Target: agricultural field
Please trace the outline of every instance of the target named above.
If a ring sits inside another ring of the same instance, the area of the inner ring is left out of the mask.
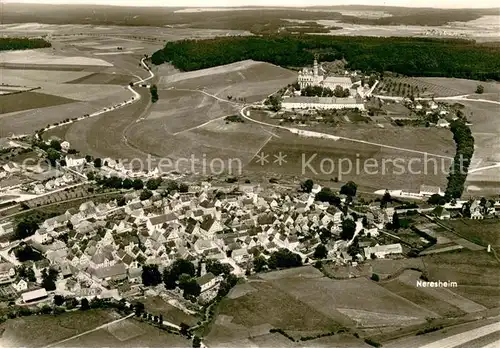
[[[433,312],[438,316],[447,317],[454,317],[466,314],[466,312],[451,304],[444,301],[439,301],[434,297],[415,287],[415,284],[408,284],[398,279],[394,279],[381,284],[384,288],[416,304]]]
[[[133,319],[127,319],[127,320],[112,324],[107,327],[81,336],[58,345],[58,347],[76,348],[77,347],[94,347],[99,346],[113,348],[134,348],[139,346],[144,347],[156,348],[165,347],[172,347],[187,348],[192,347],[191,341],[178,335],[170,334],[154,327],[146,323],[140,322]]]
[[[453,228],[459,235],[477,244],[485,246],[489,244],[495,249],[500,248],[500,223],[497,219],[477,220],[462,219],[464,220],[451,220],[446,222],[446,224]]]
[[[252,340],[251,336],[258,336],[255,332],[273,328],[280,328],[296,339],[305,336],[311,336],[332,331],[337,331],[342,327],[360,330],[370,330],[374,328],[393,330],[410,325],[424,323],[426,317],[437,316],[431,309],[421,306],[395,294],[376,283],[365,278],[342,280],[332,280],[324,277],[321,272],[311,267],[299,268],[260,274],[257,278],[250,278],[249,282],[238,284],[220,304],[215,321],[210,328],[210,332],[206,337],[207,343],[230,342],[239,342],[248,339]],[[319,340],[312,340],[310,346],[322,346]],[[330,339],[343,336],[334,334]]]
[[[120,318],[116,312],[103,310],[90,310],[88,311],[79,311],[68,313],[64,313],[56,316],[50,315],[24,317],[6,321],[0,325],[0,330],[2,333],[0,337],[0,345],[3,347],[42,347],[46,345],[52,344],[73,336],[95,328],[101,325]]]
[[[375,94],[394,96],[410,97],[412,95],[415,97],[445,97],[462,95],[475,93],[476,89],[479,84],[483,85],[484,89],[484,93],[491,93],[495,94],[500,92],[500,84],[492,82],[483,82],[472,80],[452,78],[416,77],[387,77],[376,86]]]
[[[224,99],[240,100],[241,99],[247,102],[256,102],[264,99],[269,95],[281,88],[296,81],[297,78],[296,73],[267,63],[257,62],[250,60],[240,62],[208,69],[185,73],[176,74],[169,76],[162,76],[160,79],[160,88],[165,88],[172,87],[179,89],[184,89],[193,90],[200,89]]]
[[[462,249],[463,250],[425,256],[423,259],[428,278],[431,280],[454,281],[458,283],[458,287],[450,290],[460,295],[488,308],[498,307],[500,300],[500,273],[498,267],[498,263],[494,257],[485,251],[473,251]]]
[[[130,82],[132,78],[128,75],[107,73],[93,73],[67,82],[65,83],[72,84],[82,84],[89,85],[93,84],[104,85],[122,85],[120,86],[126,85]]]
[[[418,188],[422,184],[429,184],[444,187],[446,183],[446,175],[440,168],[448,169],[451,160],[438,158],[435,162],[431,155],[426,159],[424,155],[346,140],[336,140],[302,137],[283,131],[276,133],[259,152],[269,156],[263,165],[258,161],[258,157],[254,158],[245,169],[249,171],[266,172],[295,175],[299,177],[308,177],[325,180],[329,180],[336,177],[342,182],[352,180],[365,189],[375,190],[384,189]],[[284,163],[275,162],[276,158],[281,153],[286,156]],[[408,139],[404,148],[417,148],[408,145],[412,142]],[[412,180],[408,180],[409,172],[412,176]],[[401,165],[405,168],[398,168],[395,164]],[[353,135],[354,139],[364,139]],[[390,142],[386,138],[385,142]]]
[[[47,107],[65,104],[73,103],[76,101],[69,98],[37,92],[22,92],[17,94],[0,95],[0,114],[5,114],[20,111]]]
[[[475,169],[486,167],[500,163],[500,139],[498,135],[500,131],[500,121],[498,115],[499,105],[491,103],[464,101],[459,101],[464,107],[462,110],[472,124],[471,127],[475,142],[475,148],[466,183],[466,188],[470,195],[491,195],[500,193],[498,186],[500,179],[500,168],[495,168],[474,172]]]

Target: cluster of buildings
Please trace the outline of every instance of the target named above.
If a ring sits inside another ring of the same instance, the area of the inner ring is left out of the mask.
[[[229,265],[232,273],[242,277],[252,268],[254,255],[269,257],[275,251],[285,248],[301,256],[306,261],[321,242],[320,234],[322,229],[328,229],[334,237],[328,242],[329,258],[345,262],[353,260],[344,253],[350,242],[339,239],[342,220],[351,217],[345,215],[337,208],[328,204],[315,201],[315,194],[321,189],[317,184],[311,193],[282,193],[261,190],[260,186],[248,184],[231,187],[211,187],[208,182],[198,186],[190,186],[187,193],[178,193],[165,197],[156,192],[148,200],[141,200],[136,192],[125,195],[125,205],[119,206],[116,201],[97,204],[90,201],[44,221],[36,232],[26,242],[43,254],[46,265],[59,270],[59,279],[56,292],[77,297],[95,296],[112,290],[116,296],[126,296],[138,291],[141,285],[142,264],[158,264],[161,270],[179,259],[186,259],[198,264],[210,259]],[[356,235],[364,233],[373,237],[378,235],[378,228],[391,220],[393,212],[375,207],[368,217],[369,226],[363,226],[360,220],[356,221]],[[203,293],[213,293],[221,278],[205,272],[197,281]],[[24,280],[9,276],[16,289],[29,291],[32,287]],[[384,255],[384,247],[379,245],[380,249],[365,251]],[[41,266],[33,262],[36,275],[39,280]],[[371,255],[358,255],[362,259]],[[369,247],[377,247],[373,242]]]
[[[301,90],[309,86],[317,86],[331,89],[333,90],[339,86],[343,89],[348,89],[351,96],[346,98],[326,97],[311,97],[295,96],[283,98],[282,107],[289,110],[304,109],[326,110],[331,109],[347,109],[356,108],[360,110],[365,110],[364,104],[362,98],[369,96],[372,91],[368,86],[363,86],[361,81],[353,83],[350,76],[327,76],[320,74],[317,60],[314,60],[313,68],[303,68],[298,75],[298,83]]]

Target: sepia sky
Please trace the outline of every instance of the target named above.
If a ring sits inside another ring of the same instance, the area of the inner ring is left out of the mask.
[[[361,4],[366,5],[394,6],[415,7],[467,8],[490,8],[499,7],[498,0],[482,0],[474,2],[467,0],[391,0],[384,1],[378,0],[353,0],[355,1],[341,0],[0,0],[0,2],[7,3],[18,3],[55,4],[88,4],[111,5],[136,6],[160,6],[191,7],[246,6],[295,6],[299,7],[310,6],[325,6]]]

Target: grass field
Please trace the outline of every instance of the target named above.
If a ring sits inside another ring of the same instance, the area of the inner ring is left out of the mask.
[[[0,114],[5,114],[7,113],[40,108],[65,104],[73,103],[75,100],[63,97],[47,94],[36,92],[23,92],[21,93],[6,95],[0,95]]]
[[[5,347],[42,347],[46,345],[51,344],[78,334],[119,318],[118,314],[112,311],[100,310],[91,310],[87,311],[78,311],[69,313],[65,313],[55,316],[51,315],[35,316],[25,317],[7,321],[0,326],[3,331],[0,340],[0,346]]]

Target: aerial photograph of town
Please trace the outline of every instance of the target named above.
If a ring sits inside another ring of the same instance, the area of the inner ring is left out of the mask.
[[[315,0],[0,0],[0,348],[371,348],[500,348],[500,8],[497,1]]]

